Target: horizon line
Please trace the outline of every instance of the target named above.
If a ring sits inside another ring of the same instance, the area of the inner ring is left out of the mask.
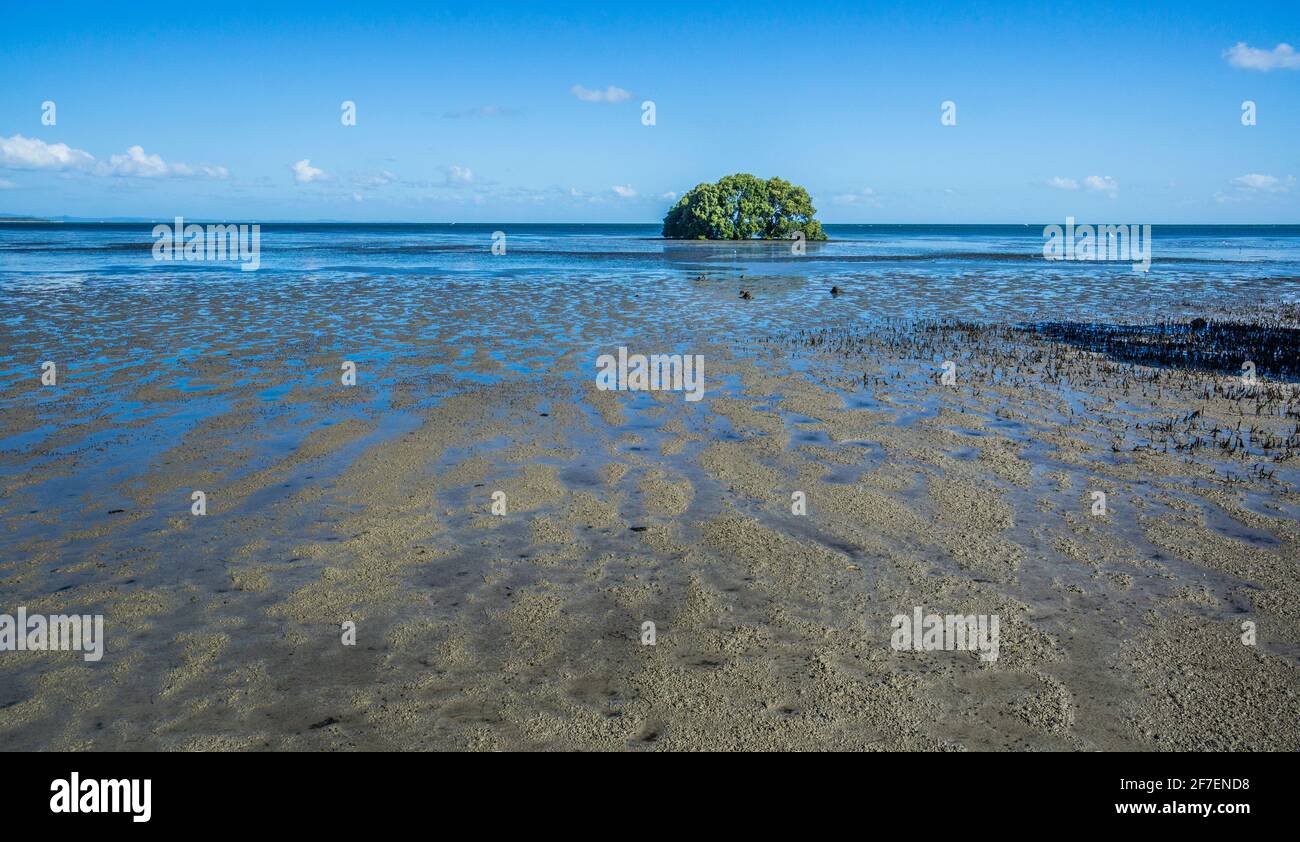
[[[662,219],[639,222],[544,221],[481,221],[377,219],[373,220],[321,219],[271,219],[192,217],[117,217],[29,216],[21,214],[0,214],[0,224],[161,224],[173,222],[178,218],[186,219],[196,224],[322,225],[398,225],[421,226],[429,225],[450,226],[543,226],[547,225],[640,227],[662,225]],[[823,226],[868,226],[897,227],[920,226],[985,227],[1026,227],[1060,224],[1057,220],[1045,222],[961,222],[939,221],[915,222],[828,222],[819,220]],[[1300,220],[1289,222],[1165,222],[1093,223],[1086,217],[1065,217],[1075,219],[1078,224],[1132,224],[1171,227],[1300,227]]]

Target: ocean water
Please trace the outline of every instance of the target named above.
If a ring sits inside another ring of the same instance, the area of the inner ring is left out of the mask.
[[[397,292],[408,286],[423,289],[503,278],[573,292],[573,286],[600,282],[655,283],[666,298],[680,298],[679,282],[704,274],[721,279],[784,279],[785,285],[770,291],[779,304],[806,293],[822,297],[826,285],[848,286],[871,297],[864,317],[956,317],[1011,321],[1069,316],[1102,320],[1173,317],[1191,307],[1218,307],[1256,300],[1295,300],[1300,287],[1300,225],[1254,226],[1153,226],[1152,263],[1148,273],[1135,273],[1129,261],[1048,261],[1043,258],[1043,225],[827,225],[828,243],[808,243],[805,255],[793,255],[788,243],[693,243],[659,239],[659,225],[418,225],[275,223],[261,226],[260,270],[245,273],[230,261],[164,262],[153,260],[151,226],[146,223],[0,223],[0,290],[11,313],[15,295],[59,295],[60,290],[99,295],[217,282],[263,288],[353,282],[383,275]],[[491,253],[495,230],[506,234],[504,256]]]
[[[706,243],[663,241],[657,225],[502,225],[268,224],[261,227],[259,270],[242,272],[237,262],[168,262],[154,260],[151,224],[0,224],[0,236],[0,476],[12,490],[0,504],[11,530],[0,547],[42,526],[13,520],[16,513],[93,510],[97,517],[124,499],[119,489],[204,424],[236,407],[261,406],[276,434],[246,442],[250,467],[293,451],[312,431],[353,418],[389,418],[389,433],[402,423],[394,395],[403,387],[428,402],[459,382],[489,383],[549,370],[566,354],[598,354],[616,345],[652,342],[655,351],[690,350],[695,338],[746,340],[837,324],[926,317],[1008,322],[1042,319],[1135,321],[1177,319],[1234,310],[1260,311],[1300,300],[1300,226],[1155,227],[1150,271],[1136,274],[1129,263],[1045,261],[1042,226],[826,226],[831,240],[794,255],[788,243]],[[340,406],[321,401],[322,383],[335,382],[339,359],[354,360],[365,372],[367,402]],[[60,379],[55,389],[38,385],[43,361],[57,362]],[[505,255],[492,254],[493,233],[505,232]]]

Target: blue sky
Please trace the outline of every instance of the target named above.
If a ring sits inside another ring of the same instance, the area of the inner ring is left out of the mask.
[[[1300,56],[1278,45],[1300,48],[1300,3],[1008,3],[573,3],[548,11],[503,1],[476,8],[429,3],[163,4],[129,15],[115,4],[24,4],[6,0],[0,35],[0,213],[150,218],[648,222],[661,219],[674,194],[731,172],[779,175],[809,188],[826,222],[1045,222],[1070,216],[1105,222],[1298,222],[1300,214]],[[940,125],[942,102],[955,102],[957,125]],[[1242,101],[1256,102],[1257,124],[1242,126]],[[356,102],[356,126],[341,125],[343,101]],[[654,101],[656,125],[641,124],[644,100]],[[55,103],[55,125],[41,121],[46,100]]]

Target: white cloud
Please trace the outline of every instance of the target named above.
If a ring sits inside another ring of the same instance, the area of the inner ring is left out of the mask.
[[[1291,176],[1284,180],[1271,175],[1252,173],[1231,179],[1232,185],[1241,189],[1256,192],[1281,193],[1288,192],[1295,183],[1295,177]]]
[[[1107,193],[1110,198],[1116,198],[1118,194],[1119,186],[1118,182],[1110,176],[1089,175],[1083,179],[1083,185],[1089,190]]]
[[[17,184],[11,180],[5,179],[0,179],[0,189],[13,189],[17,188]]]
[[[661,199],[671,202],[675,202],[679,195],[676,191],[667,191],[659,195]]]
[[[1271,195],[1289,194],[1296,187],[1297,179],[1293,174],[1283,178],[1265,174],[1251,173],[1229,179],[1230,190],[1226,191],[1219,191],[1213,197],[1217,203],[1239,203],[1255,201]]]
[[[611,188],[619,197],[626,198],[634,198],[638,195],[636,190],[630,185],[615,185]]]
[[[17,169],[34,169],[57,170],[76,169],[88,167],[94,162],[94,157],[85,151],[72,148],[62,143],[48,144],[41,140],[16,134],[12,137],[0,139],[0,166]]]
[[[376,175],[365,177],[360,180],[361,185],[367,187],[377,187],[389,184],[396,180],[396,176],[390,171],[385,170]]]
[[[1239,42],[1234,46],[1222,54],[1232,66],[1243,69],[1265,71],[1277,69],[1300,69],[1300,56],[1290,44],[1280,43],[1272,50],[1249,47],[1245,42]]]
[[[604,91],[590,89],[574,84],[571,89],[571,93],[580,100],[587,102],[596,102],[617,103],[631,99],[632,95],[629,91],[610,84]]]
[[[1054,176],[1046,181],[1045,185],[1051,188],[1070,191],[1077,190],[1082,187],[1090,191],[1106,193],[1112,199],[1117,197],[1120,185],[1116,179],[1110,176],[1090,175],[1080,180],[1065,176]]]
[[[310,165],[310,159],[303,159],[291,165],[295,181],[300,184],[305,184],[324,179],[328,177],[324,171]]]
[[[1284,181],[1276,175],[1262,175],[1258,173],[1248,173],[1232,179],[1232,185],[1243,188],[1243,190],[1252,190],[1264,192],[1287,192],[1294,185],[1296,180],[1294,175]]]
[[[471,168],[453,165],[446,168],[446,180],[447,184],[464,185],[474,183],[474,175]]]
[[[101,175],[146,178],[187,177],[226,178],[230,175],[226,168],[201,165],[196,167],[181,163],[170,164],[164,161],[158,154],[147,154],[139,144],[129,148],[126,154],[113,154],[108,161],[99,163],[95,168],[96,174]]]
[[[876,207],[880,207],[879,203],[875,197],[874,189],[868,187],[857,191],[839,194],[832,197],[831,201],[839,205],[856,205],[860,203],[870,205]]]
[[[116,176],[146,178],[173,177],[229,178],[229,172],[225,167],[165,162],[159,155],[146,153],[140,145],[131,146],[125,154],[114,154],[106,161],[98,161],[88,152],[70,147],[63,143],[49,144],[38,139],[16,135],[10,138],[0,138],[0,166],[17,169],[33,169],[62,171],[81,170],[100,176]]]

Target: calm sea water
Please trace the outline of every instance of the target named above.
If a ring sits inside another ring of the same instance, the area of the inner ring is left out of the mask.
[[[84,379],[159,358],[192,361],[216,346],[239,348],[252,375],[273,378],[286,356],[277,343],[297,328],[323,347],[397,365],[411,341],[444,345],[461,353],[489,352],[524,374],[566,350],[642,334],[649,324],[708,331],[710,337],[763,335],[842,320],[927,317],[1004,321],[1043,319],[1161,320],[1300,301],[1300,226],[1155,226],[1150,271],[1136,274],[1129,262],[1062,262],[1043,259],[1043,226],[828,225],[829,243],[808,243],[805,255],[793,254],[789,243],[700,243],[662,240],[658,225],[429,224],[266,224],[261,229],[259,270],[243,272],[236,262],[164,262],[153,259],[152,223],[0,223],[0,386],[20,382],[44,359],[78,359]],[[170,382],[163,368],[157,379],[173,388],[198,389],[181,371]],[[492,254],[493,233],[505,232],[505,255]],[[832,304],[827,293],[833,284],[846,292]],[[753,301],[738,301],[741,288],[753,291]],[[0,391],[0,409],[14,396]]]
[[[175,448],[210,420],[253,406],[258,428],[237,443],[245,450],[237,476],[292,452],[312,432],[352,417],[381,420],[380,437],[406,424],[397,394],[435,401],[449,388],[548,371],[566,354],[588,359],[619,344],[691,351],[695,339],[746,339],[842,321],[928,317],[1007,321],[1047,318],[1131,320],[1180,318],[1300,300],[1300,227],[1156,227],[1150,272],[1136,275],[1128,263],[1048,262],[1041,226],[826,226],[831,239],[793,255],[788,243],[686,243],[661,240],[658,225],[381,225],[269,224],[262,226],[259,270],[244,273],[235,262],[156,262],[150,224],[0,224],[0,477],[1,552],[51,533],[49,523],[105,524],[131,504],[121,485],[176,456]],[[355,360],[365,373],[364,399],[345,405],[329,398],[340,359]],[[162,506],[122,539],[133,540],[163,523],[170,510]],[[40,387],[41,363],[59,364],[58,388]],[[492,255],[492,234],[505,231],[506,254]],[[63,550],[74,559],[90,548]]]
[[[263,286],[325,281],[340,284],[381,274],[398,286],[409,283],[426,289],[441,282],[508,277],[555,285],[605,280],[667,284],[704,274],[725,278],[782,278],[793,281],[777,294],[801,294],[800,280],[815,282],[811,293],[821,297],[826,283],[862,289],[872,299],[871,315],[972,317],[991,319],[1072,316],[1101,318],[1166,317],[1191,305],[1213,307],[1263,300],[1294,300],[1300,292],[1300,226],[1155,226],[1152,268],[1147,274],[1135,274],[1128,262],[1050,262],[1044,259],[1042,225],[828,225],[829,242],[809,245],[806,255],[793,255],[786,243],[705,244],[662,241],[658,225],[430,224],[263,224],[260,271],[244,273],[230,263],[169,263],[152,260],[151,225],[139,223],[79,224],[0,224],[0,296],[74,289],[80,296],[101,290],[217,282]],[[492,234],[505,232],[506,255],[491,254]]]

